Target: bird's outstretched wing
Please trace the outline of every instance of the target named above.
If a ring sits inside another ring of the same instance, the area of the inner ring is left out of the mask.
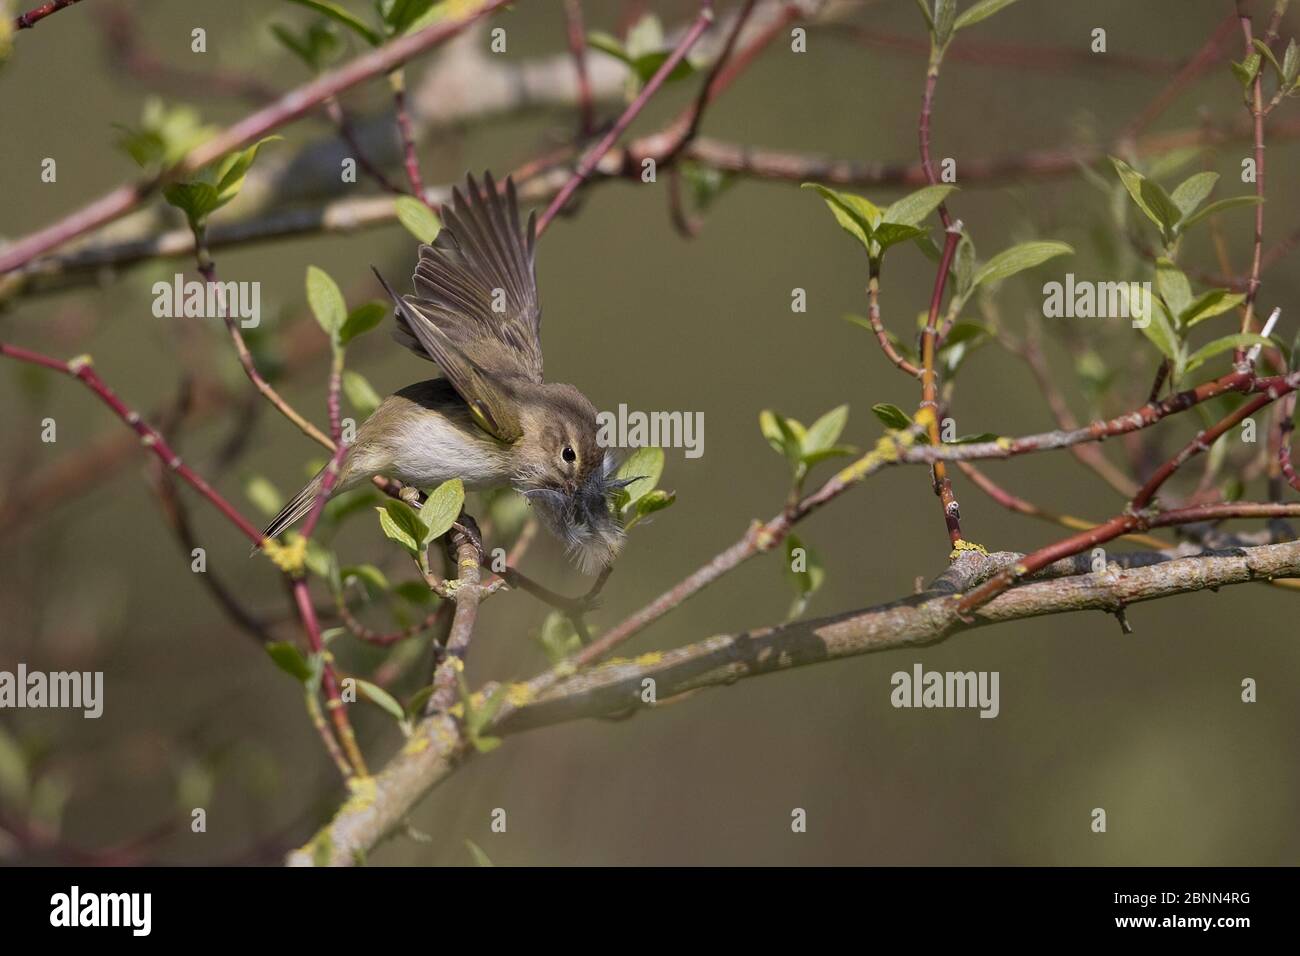
[[[508,176],[502,196],[490,173],[486,173],[482,190],[470,175],[464,193],[453,187],[452,201],[442,207],[442,229],[431,245],[421,245],[413,281],[416,295],[409,300],[471,359],[498,375],[520,375],[534,382],[542,381],[541,314],[535,279],[534,217],[521,227],[514,183]],[[395,337],[413,351],[423,351],[417,335],[400,318]]]
[[[518,400],[514,384],[520,381],[518,376],[498,376],[485,369],[463,352],[451,338],[420,309],[420,300],[410,296],[399,297],[376,268],[375,275],[394,302],[399,331],[412,336],[419,348],[408,346],[425,358],[435,362],[469,409],[476,422],[485,432],[501,441],[511,443],[522,437],[523,430],[518,411]]]
[[[507,177],[503,196],[489,172],[485,174],[482,190],[470,175],[464,193],[454,187],[451,203],[442,206],[442,229],[431,245],[421,245],[414,278],[415,296],[393,297],[397,305],[395,339],[415,353],[437,363],[489,432],[506,441],[517,438],[517,421],[510,403],[510,380],[543,381],[539,307],[535,275],[534,217],[521,227],[514,183]]]

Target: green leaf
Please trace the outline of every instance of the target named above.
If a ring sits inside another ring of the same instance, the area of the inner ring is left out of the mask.
[[[1175,229],[1183,218],[1182,212],[1162,186],[1152,179],[1144,179],[1141,185],[1141,191],[1147,205],[1155,214],[1157,218],[1157,224],[1161,226],[1162,234],[1167,238],[1172,237]]]
[[[662,489],[655,489],[638,498],[632,507],[634,514],[630,521],[626,522],[625,529],[629,529],[649,515],[669,507],[675,502],[676,498],[675,492],[669,492]]]
[[[950,441],[943,443],[953,445],[984,443],[997,441],[999,437],[996,433],[986,432],[982,433],[960,436]]]
[[[802,596],[807,596],[819,589],[824,580],[824,570],[814,551],[806,547],[796,535],[790,534],[785,539],[785,552],[787,573],[797,592]],[[796,566],[804,568],[796,571]],[[802,555],[797,555],[798,551],[802,551]]]
[[[544,620],[538,639],[551,665],[559,664],[582,648],[582,642],[570,618],[562,612],[553,609]]]
[[[658,17],[652,13],[644,13],[628,29],[626,35],[626,54],[633,58],[664,49],[665,37],[662,25]]]
[[[841,228],[859,241],[867,250],[869,255],[873,255],[873,236],[876,225],[880,223],[882,216],[880,209],[863,197],[835,191],[815,183],[803,183],[802,188],[815,190],[822,196]]]
[[[357,687],[365,698],[382,709],[395,719],[401,722],[407,716],[401,704],[387,691],[375,684],[355,677]]]
[[[718,199],[726,191],[738,180],[735,174],[693,161],[685,161],[680,164],[683,178],[690,188],[694,207],[701,212],[707,211]]]
[[[192,230],[199,231],[204,225],[206,218],[220,205],[216,188],[210,184],[202,182],[189,182],[185,183],[172,183],[165,186],[163,190],[164,199],[172,206],[181,210],[186,216]]]
[[[655,489],[663,472],[665,457],[662,447],[637,447],[621,464],[616,474],[616,478],[622,480],[635,479],[618,491],[614,497],[615,509],[621,513],[625,512],[641,498]]]
[[[1206,151],[1206,147],[1199,145],[1192,145],[1175,148],[1161,154],[1146,158],[1147,175],[1158,180],[1175,173],[1197,159]],[[1109,183],[1105,191],[1109,191]]]
[[[272,136],[259,141],[242,150],[235,151],[200,171],[193,180],[168,184],[163,191],[165,199],[172,205],[184,211],[191,227],[197,233],[203,228],[209,215],[232,200],[237,194],[262,144],[280,137]]]
[[[409,718],[417,717],[422,714],[428,701],[436,689],[433,684],[427,684],[416,691],[408,698],[405,708],[405,715]]]
[[[448,480],[429,493],[419,513],[420,519],[427,527],[421,542],[423,548],[427,548],[431,542],[445,534],[457,520],[463,507],[465,496],[463,482],[458,478]]]
[[[306,32],[300,37],[289,28],[280,24],[272,24],[270,28],[272,33],[283,45],[297,56],[314,72],[319,72],[342,46],[332,23],[313,22],[306,28]]]
[[[942,365],[941,371],[946,379],[954,376],[967,356],[986,342],[990,335],[986,328],[976,323],[958,323],[953,326],[938,352],[938,357]]]
[[[784,545],[785,573],[796,593],[796,599],[788,616],[791,620],[796,617],[805,609],[809,598],[824,584],[825,570],[816,552],[809,548],[795,535],[787,535]]]
[[[830,410],[815,421],[808,429],[802,444],[802,452],[805,457],[833,446],[840,436],[847,422],[849,409],[847,403]]]
[[[1168,258],[1159,258],[1156,264],[1155,279],[1158,292],[1169,309],[1171,315],[1180,316],[1192,303],[1192,295],[1190,285],[1185,275]]]
[[[920,225],[957,187],[950,185],[931,185],[922,188],[896,201],[883,211],[883,222],[913,226]]]
[[[637,499],[635,503],[636,515],[638,519],[671,506],[676,500],[675,492],[671,492],[656,488]]]
[[[1252,53],[1244,59],[1241,63],[1231,62],[1231,70],[1245,89],[1252,85],[1262,63],[1260,53]]]
[[[252,502],[257,509],[268,516],[276,516],[283,506],[283,497],[271,482],[263,476],[253,475],[246,481],[244,489],[246,497]]]
[[[1280,78],[1285,78],[1285,73],[1282,66],[1276,58],[1270,47],[1261,38],[1254,38],[1252,42],[1255,48],[1274,68],[1277,72]]]
[[[212,174],[218,197],[218,206],[223,206],[232,200],[238,193],[249,170],[262,146],[269,142],[280,140],[280,136],[268,136],[241,150],[230,153],[217,163]]]
[[[852,446],[844,445],[834,445],[811,453],[805,454],[802,460],[804,466],[809,469],[822,462],[833,458],[850,456],[858,454],[858,449]]]
[[[760,428],[763,435],[774,449],[785,457],[792,465],[798,463],[802,455],[802,434],[792,427],[790,420],[770,410],[762,410],[759,417]]]
[[[1191,327],[1209,318],[1228,312],[1242,304],[1247,296],[1243,294],[1230,293],[1228,289],[1212,289],[1198,297],[1180,313],[1179,318],[1184,327]]]
[[[894,405],[886,403],[879,403],[872,406],[871,410],[882,423],[890,429],[899,430],[908,428],[912,423],[911,417]]]
[[[933,31],[934,25],[933,17],[929,7],[928,0],[914,0],[923,16],[928,30]]]
[[[389,500],[381,507],[377,508],[381,528],[387,537],[397,542],[413,556],[417,557],[422,553],[420,542],[424,539],[427,528],[413,510],[403,502],[398,500]]]
[[[277,667],[301,682],[306,683],[312,678],[314,672],[311,665],[296,645],[290,642],[278,641],[264,644],[265,650]]]
[[[308,267],[306,275],[306,293],[309,305],[318,322],[334,344],[338,345],[341,328],[347,317],[346,303],[337,283],[323,270],[313,265]]]
[[[605,53],[629,65],[632,59],[624,48],[622,43],[615,37],[602,31],[589,31],[586,37],[587,46]]]
[[[1115,157],[1109,157],[1128,193],[1140,210],[1168,236],[1182,215],[1173,201],[1157,183],[1144,177],[1125,162]]]
[[[915,226],[884,222],[875,230],[874,239],[882,251],[897,244],[926,235],[927,229]]]
[[[631,59],[631,66],[639,81],[643,85],[651,79],[671,56],[673,51],[667,50],[648,53]],[[696,70],[688,58],[682,58],[664,80],[665,84],[676,82],[689,76]]]
[[[1283,85],[1288,86],[1293,85],[1300,74],[1300,49],[1297,45],[1295,39],[1290,39],[1286,48],[1282,65]]]
[[[971,281],[971,287],[975,288],[986,282],[997,282],[1017,273],[1036,266],[1056,256],[1073,254],[1073,248],[1066,243],[1055,241],[1033,241],[1017,245],[997,254],[976,271]]]
[[[373,413],[380,403],[381,399],[366,379],[361,374],[351,370],[344,370],[342,377],[342,389],[349,402],[363,418],[369,417]]]
[[[950,41],[954,29],[956,16],[956,0],[935,0],[934,27],[934,38],[937,45],[942,48]]]
[[[290,0],[290,1],[313,10],[347,27],[373,46],[381,45],[384,38],[379,32],[373,29],[341,5],[327,0]]]
[[[477,867],[493,867],[495,865],[483,850],[476,843],[466,838],[465,843]]]
[[[952,271],[957,283],[957,297],[964,298],[971,291],[975,268],[975,247],[973,241],[964,233],[958,243],[955,253]]]
[[[1263,202],[1263,197],[1251,195],[1241,195],[1243,196],[1230,197],[1216,201],[1205,206],[1183,220],[1180,225],[1181,231],[1185,231],[1193,225],[1212,215],[1234,208],[1245,206],[1253,206]]]
[[[975,24],[995,14],[1017,0],[980,0],[958,16],[954,24],[954,30],[960,30]]]
[[[966,344],[989,337],[991,333],[986,327],[980,324],[971,322],[961,322],[954,325],[946,337],[940,351],[954,346]]]
[[[1157,300],[1153,303],[1152,314],[1148,323],[1139,327],[1142,333],[1156,346],[1163,356],[1175,362],[1179,361],[1182,350],[1180,339],[1174,330],[1170,319],[1163,304]],[[1129,283],[1121,283],[1122,294],[1127,297],[1131,294]],[[1128,307],[1130,315],[1135,315],[1134,306],[1131,302]]]
[[[399,222],[418,240],[423,243],[432,243],[442,228],[438,217],[428,205],[420,199],[409,196],[400,196],[394,202],[395,210]]]
[[[656,17],[648,14],[629,30],[627,48],[610,34],[592,30],[587,37],[588,46],[614,57],[630,67],[639,84],[644,85],[660,68],[673,52],[664,48],[663,32]],[[692,74],[695,68],[685,57],[665,79],[666,83],[674,82]]]
[[[1171,195],[1171,199],[1180,211],[1183,217],[1190,215],[1209,195],[1219,179],[1219,174],[1212,172],[1202,172],[1189,177],[1177,186]]]
[[[113,127],[120,133],[115,144],[128,153],[141,167],[159,170],[173,166],[197,145],[212,136],[217,127],[202,125],[197,111],[191,107],[183,105],[168,107],[158,97],[150,97],[145,101],[140,126],[136,128],[120,125]]]
[[[442,22],[463,14],[469,10],[466,6],[467,0],[442,0],[436,3],[408,26],[404,32],[408,34],[415,33],[437,22]]]
[[[1270,347],[1274,344],[1271,340],[1254,333],[1239,333],[1214,340],[1192,353],[1188,358],[1185,365],[1185,372],[1190,373],[1212,358],[1224,352],[1240,347],[1246,347],[1258,344]]]
[[[399,35],[405,33],[425,15],[437,0],[394,0],[384,11],[384,19],[393,35]]]
[[[508,688],[504,685],[500,686],[476,708],[473,704],[473,698],[469,693],[461,676],[461,694],[465,712],[465,723],[466,735],[477,751],[486,753],[496,749],[502,743],[501,738],[482,736],[481,731],[487,727],[506,701]]]
[[[359,306],[350,312],[344,321],[340,330],[339,337],[340,345],[346,345],[355,338],[374,328],[382,322],[391,308],[389,304],[379,301],[372,301]]]

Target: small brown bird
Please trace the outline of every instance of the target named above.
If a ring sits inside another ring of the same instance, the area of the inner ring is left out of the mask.
[[[379,277],[395,304],[395,340],[441,369],[441,377],[413,384],[386,398],[360,428],[346,455],[335,490],[343,491],[380,474],[421,489],[458,477],[472,490],[508,486],[525,495],[585,574],[610,565],[622,545],[623,527],[611,509],[611,496],[628,482],[614,478],[615,457],[597,444],[597,410],[575,386],[543,382],[539,300],[536,287],[534,217],[521,229],[514,183],[507,177],[503,197],[488,172],[481,191],[471,175],[464,193],[454,188],[452,202],[442,208],[443,227],[431,245],[421,245],[413,281],[416,295],[399,296]],[[278,535],[308,513],[322,483],[323,470],[298,492],[266,529],[268,538]]]

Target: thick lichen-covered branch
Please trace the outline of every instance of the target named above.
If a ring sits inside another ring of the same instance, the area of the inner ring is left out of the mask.
[[[961,593],[1020,559],[1019,554],[966,552],[922,593],[879,606],[818,619],[712,637],[674,650],[648,653],[633,659],[612,660],[564,679],[533,699],[526,684],[515,684],[505,689],[511,705],[492,732],[502,734],[583,718],[649,710],[683,694],[764,674],[873,652],[931,643],[981,626],[1051,614],[1090,610],[1119,614],[1130,605],[1178,594],[1249,582],[1300,576],[1300,541],[1180,557],[1146,556],[1154,563],[1111,561],[1105,571],[1029,581],[1000,595],[965,621],[956,612]],[[289,864],[349,865],[362,861],[378,842],[398,827],[415,804],[457,767],[471,750],[457,722],[446,713],[424,719],[400,753],[376,777],[359,785],[351,798],[308,844],[290,855]],[[1047,575],[1076,569],[1069,565],[1044,569]],[[653,681],[653,704],[647,701],[647,681]]]

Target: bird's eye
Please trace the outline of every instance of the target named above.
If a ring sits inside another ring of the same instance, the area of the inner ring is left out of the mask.
[[[562,457],[565,462],[574,462],[576,459],[576,454],[573,448],[568,446],[565,446],[562,451]]]

